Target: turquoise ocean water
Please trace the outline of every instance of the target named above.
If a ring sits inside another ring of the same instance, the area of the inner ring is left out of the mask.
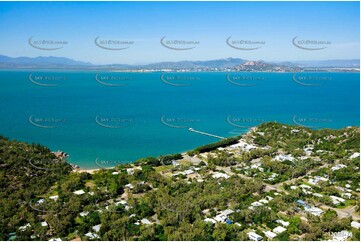
[[[83,168],[97,168],[97,160],[107,160],[110,164],[130,162],[143,157],[182,152],[192,149],[200,145],[216,141],[219,139],[187,131],[190,128],[224,137],[229,137],[246,132],[247,128],[268,121],[275,121],[317,128],[339,128],[347,126],[360,126],[360,92],[359,73],[223,73],[219,72],[185,73],[130,73],[95,71],[21,70],[2,70],[0,74],[0,134],[4,136],[22,141],[39,143],[53,150],[62,150],[70,155],[69,162],[79,165]]]

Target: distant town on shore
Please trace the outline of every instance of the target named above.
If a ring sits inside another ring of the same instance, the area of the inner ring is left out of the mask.
[[[340,60],[303,61],[297,61],[269,62],[261,60],[256,61],[237,58],[229,58],[213,60],[197,61],[160,62],[142,65],[117,64],[97,65],[87,62],[78,61],[63,57],[43,57],[41,56],[33,58],[27,57],[18,57],[14,58],[6,56],[0,55],[0,69],[71,69],[94,70],[115,70],[131,72],[153,72],[164,71],[187,72],[200,72],[204,71],[225,72],[305,72],[309,71],[326,72],[360,72],[360,59]]]

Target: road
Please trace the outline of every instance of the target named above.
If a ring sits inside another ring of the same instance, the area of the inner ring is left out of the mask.
[[[320,207],[326,210],[329,209],[335,210],[337,212],[338,216],[338,217],[343,218],[352,217],[353,220],[359,220],[360,218],[360,216],[356,214],[355,213],[355,206],[350,206],[345,208],[339,209],[340,208],[335,208],[325,205],[321,205]]]

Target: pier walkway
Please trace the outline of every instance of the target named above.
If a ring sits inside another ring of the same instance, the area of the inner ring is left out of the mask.
[[[207,133],[193,129],[194,128],[192,128],[187,129],[191,132],[193,132],[204,135],[212,137],[221,139],[225,139],[225,137],[218,136],[213,134]]]

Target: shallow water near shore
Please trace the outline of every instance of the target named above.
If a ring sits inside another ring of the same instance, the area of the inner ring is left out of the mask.
[[[0,134],[12,139],[45,145],[54,150],[61,150],[69,154],[69,162],[76,164],[83,168],[98,168],[100,164],[114,164],[131,162],[143,157],[183,152],[204,144],[219,141],[217,138],[189,131],[189,128],[222,137],[230,137],[247,132],[250,127],[269,121],[274,121],[313,128],[341,128],[347,126],[359,126],[359,110],[360,94],[359,73],[232,73],[210,72],[174,73],[134,73],[95,71],[24,70],[2,70],[0,74]]]

